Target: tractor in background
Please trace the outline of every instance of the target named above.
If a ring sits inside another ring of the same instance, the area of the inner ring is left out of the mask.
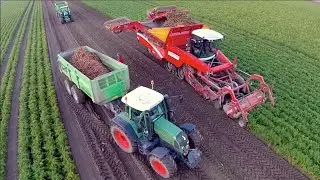
[[[76,68],[69,62],[71,58],[78,48],[58,54],[58,63],[62,81],[68,94],[72,96],[78,104],[84,103],[87,97],[94,103],[99,105],[115,115],[108,122],[112,136],[117,145],[124,151],[128,153],[140,153],[147,156],[150,164],[155,172],[164,178],[168,178],[174,175],[177,170],[177,160],[184,162],[188,167],[193,168],[198,164],[201,158],[201,152],[199,149],[202,137],[194,124],[188,123],[177,125],[173,118],[173,112],[169,105],[169,97],[153,90],[153,80],[151,89],[143,86],[138,87],[128,93],[130,85],[128,66],[123,63],[124,61],[118,53],[118,59],[116,60],[89,47],[83,46],[86,51],[93,53],[98,56],[102,63],[112,71],[92,79],[90,79]]]
[[[60,19],[61,24],[63,24],[67,22],[72,22],[74,21],[72,17],[70,9],[67,2],[65,1],[58,1],[54,2],[54,4],[56,12],[57,17],[61,18]]]

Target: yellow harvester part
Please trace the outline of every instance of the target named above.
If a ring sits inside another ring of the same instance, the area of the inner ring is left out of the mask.
[[[170,27],[166,28],[153,28],[148,30],[149,32],[150,33],[157,37],[164,42],[165,42],[170,30]]]

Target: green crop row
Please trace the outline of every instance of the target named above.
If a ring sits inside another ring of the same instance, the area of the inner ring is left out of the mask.
[[[41,1],[37,1],[29,34],[23,70],[23,76],[22,87],[20,97],[19,119],[18,148],[19,179],[23,180],[34,179],[67,179],[72,180],[79,179],[73,162],[70,153],[67,142],[67,137],[62,123],[59,116],[59,109],[58,109],[51,71],[50,61],[48,56],[48,52]]]
[[[21,46],[25,30],[28,18],[29,18],[30,14],[29,12],[32,10],[32,5],[30,4],[27,10],[27,15],[23,17],[22,24],[18,32],[17,37],[14,43],[12,52],[11,52],[5,72],[1,82],[0,92],[0,118],[1,116],[0,123],[0,177],[5,177],[5,169],[7,150],[7,134],[8,122],[10,118],[11,112],[11,104],[12,96],[14,85],[16,71],[16,67],[18,62],[19,55],[19,51]]]
[[[230,58],[237,56],[239,67],[245,71],[263,75],[265,79],[273,88],[277,107],[273,107],[268,103],[257,108],[249,114],[249,130],[273,146],[276,152],[285,157],[293,164],[309,174],[314,179],[320,178],[320,100],[319,96],[320,82],[320,52],[319,40],[320,14],[318,7],[309,2],[251,2],[193,1],[104,1],[102,2],[82,1],[86,4],[112,17],[118,17],[127,16],[131,19],[145,20],[147,10],[160,5],[175,5],[188,9],[192,17],[212,27],[217,31],[225,33],[226,37],[222,44],[222,51]],[[131,6],[137,7],[132,10],[127,10]]]
[[[1,3],[1,16],[0,23],[1,21],[0,34],[1,41],[0,44],[1,47],[0,52],[0,66],[1,66],[5,53],[8,49],[9,42],[13,39],[14,34],[14,30],[20,26],[20,24],[18,24],[18,22],[23,13],[26,8],[28,1],[19,1],[17,2],[7,1]]]

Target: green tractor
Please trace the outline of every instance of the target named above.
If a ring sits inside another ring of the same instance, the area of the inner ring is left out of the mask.
[[[200,144],[202,137],[194,124],[186,123],[177,126],[173,119],[173,112],[169,106],[169,97],[153,90],[153,81],[151,89],[146,87],[140,86],[128,93],[130,83],[128,66],[123,63],[122,58],[118,55],[118,61],[87,46],[82,46],[85,50],[95,54],[99,57],[102,63],[113,71],[99,76],[94,79],[90,79],[71,64],[69,61],[77,49],[75,49],[58,54],[59,69],[62,74],[62,81],[69,95],[72,95],[77,103],[84,103],[86,97],[91,99],[93,103],[97,104],[113,113],[114,117],[109,119],[106,123],[110,125],[110,130],[113,138],[117,145],[124,151],[128,153],[133,153],[138,152],[148,157],[150,165],[156,173],[165,178],[171,177],[177,170],[176,160],[184,162],[188,167],[193,168],[200,162],[201,152],[198,148]]]
[[[73,22],[73,20],[70,9],[67,2],[65,1],[56,1],[58,2],[54,2],[55,10],[56,8],[56,13],[57,17],[59,17],[61,21],[61,24],[63,24],[67,22]]]
[[[194,124],[188,123],[177,126],[172,118],[173,112],[169,110],[168,97],[167,95],[163,95],[154,90],[141,86],[126,94],[120,101],[125,104],[125,110],[119,113],[112,119],[111,132],[113,138],[119,147],[124,151],[128,153],[140,152],[142,154],[147,155],[151,166],[156,173],[165,178],[171,177],[177,170],[176,159],[183,161],[188,167],[193,168],[197,165],[200,160],[201,153],[198,148],[202,137]]]

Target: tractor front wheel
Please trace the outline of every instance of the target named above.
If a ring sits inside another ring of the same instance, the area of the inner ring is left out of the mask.
[[[199,131],[200,130],[195,129],[192,131],[187,133],[186,131],[187,136],[188,134],[189,144],[190,148],[193,149],[200,147],[202,139],[203,138]]]
[[[65,20],[62,16],[61,20],[61,24],[64,24],[65,22]]]
[[[177,170],[177,166],[175,161],[174,160],[171,155],[168,154],[162,158],[161,159],[153,155],[152,154],[149,158],[149,162],[151,165],[154,171],[158,174],[164,178],[169,178],[174,175],[174,174]]]
[[[73,85],[71,88],[71,93],[76,103],[81,104],[85,102],[85,96],[83,92],[81,90],[76,87],[78,86]]]
[[[128,153],[132,153],[136,151],[137,147],[137,143],[131,140],[124,130],[123,130],[119,127],[117,125],[113,124],[110,129],[111,131],[112,136],[117,145],[124,151]]]

